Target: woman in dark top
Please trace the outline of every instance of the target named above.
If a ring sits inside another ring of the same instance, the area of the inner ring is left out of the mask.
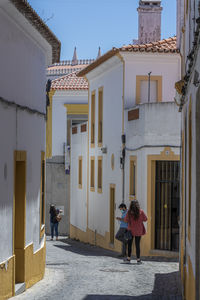
[[[50,212],[49,210],[50,216],[50,220],[51,236],[51,240],[53,240],[54,236],[54,228],[55,230],[56,240],[58,240],[58,221],[56,219],[57,214],[58,214],[54,205],[50,205]]]

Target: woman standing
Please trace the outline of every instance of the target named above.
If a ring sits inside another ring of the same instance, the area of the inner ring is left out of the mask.
[[[124,220],[124,221],[128,223],[128,231],[130,231],[132,235],[132,239],[128,239],[128,256],[126,259],[127,262],[130,262],[131,258],[132,247],[133,237],[135,237],[135,241],[136,251],[137,262],[139,263],[141,262],[140,255],[140,246],[141,236],[145,234],[146,232],[143,222],[147,221],[147,217],[144,212],[140,207],[139,202],[136,200],[132,200],[128,212]]]
[[[58,214],[54,205],[50,205],[50,212],[49,210],[50,216],[50,220],[51,236],[51,240],[53,240],[54,236],[54,230],[55,228],[56,240],[58,240],[58,222],[56,218],[57,214]]]

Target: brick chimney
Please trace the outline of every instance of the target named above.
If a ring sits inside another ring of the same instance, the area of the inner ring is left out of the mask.
[[[149,42],[153,42],[157,41],[161,39],[161,15],[162,9],[161,4],[161,0],[141,0],[139,1],[138,14],[139,18],[138,31],[138,43],[140,44],[144,44]]]

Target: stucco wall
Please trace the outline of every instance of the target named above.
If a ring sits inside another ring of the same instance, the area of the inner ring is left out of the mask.
[[[64,155],[64,150],[63,146],[67,139],[67,110],[64,106],[64,104],[87,104],[88,102],[88,95],[87,91],[56,91],[53,97],[52,121],[52,156],[55,156]]]
[[[0,32],[0,47],[1,51],[0,62],[2,72],[0,73],[1,91],[1,96],[10,101],[13,101],[25,106],[29,106],[40,111],[45,112],[45,87],[46,81],[45,72],[41,72],[41,66],[45,67],[45,56],[43,50],[37,45],[35,41],[28,36],[21,27],[8,17],[0,7],[0,28],[4,28]]]
[[[82,230],[82,231],[86,231],[87,227],[87,161],[88,139],[88,132],[80,132],[81,125],[77,125],[78,130],[77,134],[71,134],[71,170],[70,193],[70,224]],[[78,179],[79,157],[82,157],[82,188],[79,188]]]
[[[1,231],[0,236],[2,241],[7,241],[7,243],[1,243],[0,260],[1,261],[11,256],[13,251],[12,246],[13,230],[12,226],[13,214],[14,177],[14,150],[20,150],[27,151],[26,183],[26,234],[25,241],[26,245],[34,242],[34,251],[40,248],[40,221],[39,217],[40,205],[40,189],[41,167],[41,151],[45,151],[45,122],[44,118],[24,112],[18,110],[17,115],[15,109],[7,108],[0,103],[0,128],[6,128],[6,130],[1,130],[0,133],[2,144],[0,152],[1,157],[1,161],[0,163],[3,171],[7,167],[7,178],[4,177],[4,172],[1,173],[1,178],[0,182],[2,194],[0,204],[1,205],[0,214],[4,230]]]
[[[6,130],[0,130],[0,138],[1,142],[0,151],[0,168],[2,171],[0,174],[0,188],[1,192],[0,201],[0,218],[2,223],[1,228],[0,235],[1,241],[8,241],[5,243],[0,243],[0,263],[12,255],[12,240],[13,234],[12,226],[13,204],[13,196],[14,178],[13,173],[14,159],[14,155],[13,151],[16,146],[16,131],[15,127],[16,121],[15,109],[7,109],[0,103],[0,128],[6,128]]]
[[[164,103],[153,103],[141,104],[136,108],[139,108],[139,119],[131,121],[128,121],[128,110],[125,111],[125,118],[127,141],[127,147],[131,148],[135,148],[146,145],[171,145],[180,146],[181,119],[181,115],[178,111],[178,108],[175,102],[166,102]]]
[[[89,148],[89,156],[95,156],[95,192],[89,191],[89,228],[104,236],[109,230],[110,208],[110,184],[116,184],[115,197],[116,208],[122,201],[122,172],[120,168],[121,143],[122,127],[122,112],[123,78],[123,64],[119,59],[115,59],[114,66],[113,65],[101,75],[95,77],[94,79],[90,81],[90,92],[96,90],[96,97],[95,118],[96,122],[95,131],[95,148]],[[107,153],[103,154],[100,147],[97,146],[98,130],[98,88],[103,86],[103,145],[107,146]],[[98,156],[102,156],[103,181],[102,186],[103,186],[102,193],[98,193],[97,190]],[[114,171],[111,167],[111,157],[114,153]],[[91,139],[90,132],[90,127],[89,130],[89,144]],[[118,227],[118,222],[116,222],[116,231]],[[89,183],[90,181],[90,174],[89,176]],[[91,94],[90,96],[90,102],[91,100]],[[91,111],[89,111],[90,115]]]
[[[1,140],[0,155],[0,164],[3,171],[0,175],[0,188],[1,192],[0,201],[0,218],[2,222],[2,229],[0,233],[0,239],[2,242],[0,246],[0,262],[5,260],[13,255],[13,219],[14,173],[14,150],[27,151],[26,180],[26,216],[25,245],[33,243],[34,252],[41,247],[40,234],[40,191],[41,169],[41,151],[45,151],[45,119],[43,115],[34,114],[19,108],[0,103],[0,136]],[[8,101],[16,103],[39,111],[45,113],[46,100],[45,91],[46,46],[47,42],[43,44],[44,48],[42,48],[43,37],[28,23],[27,25],[24,17],[8,0],[0,3],[0,50],[1,54],[0,59],[1,70],[0,78],[1,86],[0,97]]]
[[[151,70],[151,76],[162,76],[162,102],[170,102],[174,101],[175,91],[174,87],[174,83],[180,79],[181,63],[179,54],[175,54],[143,53],[138,54],[136,53],[125,53],[123,52],[121,53],[125,60],[125,108],[129,108],[133,107],[136,103],[136,75],[144,76],[148,76],[148,74]]]

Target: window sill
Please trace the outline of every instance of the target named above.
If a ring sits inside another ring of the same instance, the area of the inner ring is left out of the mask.
[[[136,196],[134,195],[129,195],[129,200],[131,201],[136,199]]]
[[[98,188],[98,193],[102,194],[102,188]]]

